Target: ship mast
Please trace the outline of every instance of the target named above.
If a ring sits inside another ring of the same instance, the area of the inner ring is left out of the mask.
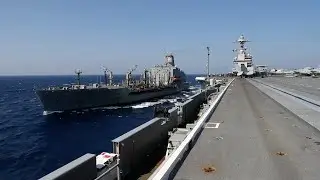
[[[207,47],[207,54],[208,52],[207,56],[208,54],[207,61],[207,66],[206,64],[207,68],[207,78],[209,81],[209,72],[210,74],[209,69],[209,59],[210,53],[210,49],[211,48]]]
[[[83,72],[79,69],[76,69],[75,72],[77,75],[77,82],[79,86],[80,84],[80,74]]]
[[[250,41],[246,39],[245,39],[244,35],[241,35],[237,41],[235,42],[233,43],[237,43],[236,42],[239,43],[240,47],[239,49],[234,49],[233,52],[242,52],[240,51],[244,52],[248,49],[244,46],[246,44],[244,43],[250,42],[252,41]]]
[[[246,50],[246,48],[244,46],[246,42],[251,42],[247,40],[246,40],[244,36],[245,35],[241,35],[239,39],[238,40],[239,45],[240,43],[240,47],[242,50]]]

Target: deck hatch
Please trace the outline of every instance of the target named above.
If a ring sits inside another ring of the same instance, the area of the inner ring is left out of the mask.
[[[206,122],[205,128],[211,129],[214,128],[218,128],[220,124],[221,123],[216,123],[208,122],[207,124]]]

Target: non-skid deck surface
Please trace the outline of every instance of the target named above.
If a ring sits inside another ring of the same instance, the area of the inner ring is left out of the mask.
[[[204,129],[196,143],[188,155],[175,175],[174,179],[181,180],[203,180],[207,179],[214,180],[291,180],[299,179],[308,180],[320,180],[320,133],[277,103],[244,79],[236,79],[229,88],[209,121],[212,122],[220,123],[219,128],[212,128]]]

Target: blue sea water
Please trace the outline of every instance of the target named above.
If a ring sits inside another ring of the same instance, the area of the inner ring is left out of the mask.
[[[77,112],[69,114],[56,114],[45,116],[42,115],[43,110],[39,101],[34,91],[34,87],[46,87],[50,85],[59,85],[68,83],[72,83],[76,80],[74,76],[4,76],[0,78],[0,179],[25,180],[30,180],[37,179],[62,166],[86,153],[99,153],[103,151],[112,152],[112,146],[111,140],[140,125],[151,119],[153,115],[152,107],[138,108],[133,108],[129,107],[109,109],[103,109],[87,112]],[[94,82],[98,82],[102,76],[82,76],[83,83]],[[189,75],[188,80],[192,85],[196,85],[195,78],[198,75]],[[115,81],[119,82],[125,77],[121,75],[115,77]]]

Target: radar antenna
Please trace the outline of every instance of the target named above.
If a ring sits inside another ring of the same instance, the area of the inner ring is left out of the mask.
[[[243,33],[238,39],[239,40],[232,42],[235,43],[239,43],[240,44],[240,48],[243,50],[246,50],[245,46],[244,48],[245,43],[250,42],[252,42],[248,40],[244,37]],[[234,51],[234,52],[238,50],[236,49],[232,51]]]
[[[75,72],[77,75],[77,82],[79,86],[80,84],[80,74],[82,73],[81,69],[76,69]]]

